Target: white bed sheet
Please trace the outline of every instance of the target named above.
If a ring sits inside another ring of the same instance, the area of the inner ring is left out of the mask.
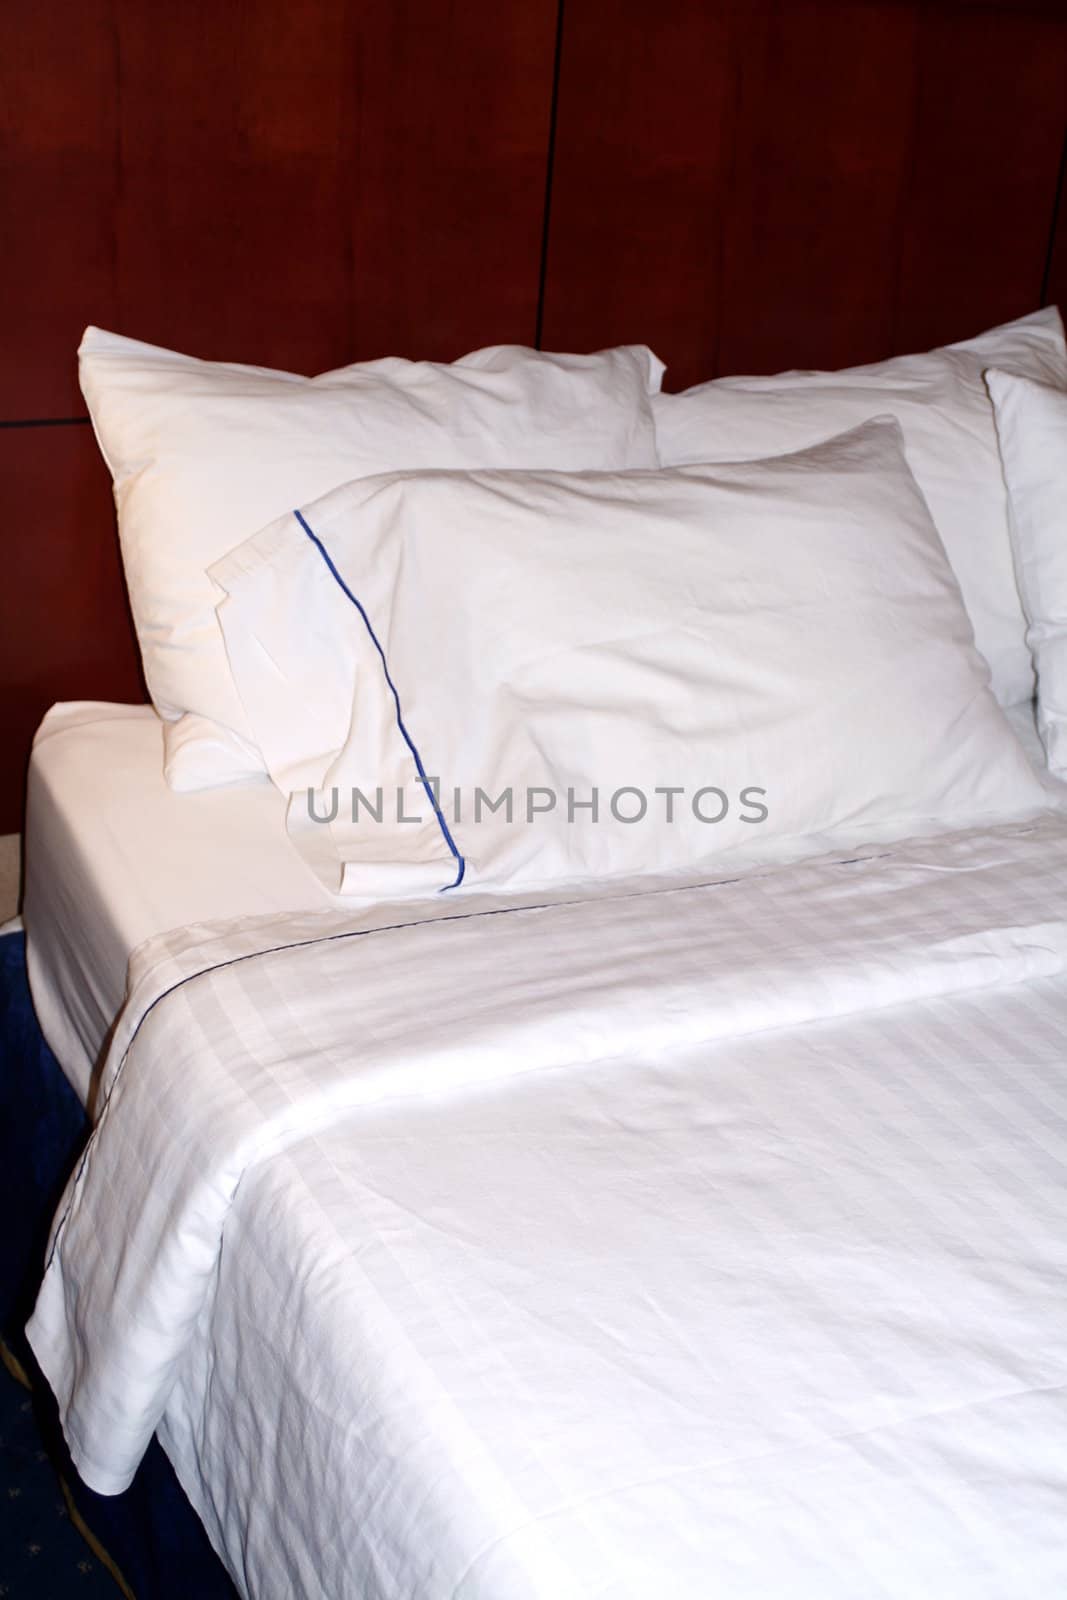
[[[148,938],[190,923],[314,908],[333,903],[286,838],[283,799],[268,781],[187,796],[174,794],[163,779],[162,723],[151,707],[74,701],[58,705],[47,714],[37,734],[30,764],[26,832],[24,918],[31,989],[41,1030],[77,1093],[88,1104],[93,1074],[124,1000],[129,955]]]
[[[171,1398],[161,1438],[243,1593],[260,1600],[864,1600],[1030,1600],[1067,1594],[1067,1415],[1063,1326],[1067,1206],[1064,1075],[1067,998],[1062,980],[1043,980],[810,1027],[783,1051],[781,1034],[754,1036],[716,1061],[679,1060],[654,1076],[550,1073],[462,1103],[395,1107],[255,1168],[230,1215],[217,1295]]]
[[[57,1393],[75,1455],[102,1490],[120,1487],[154,1423],[243,1592],[260,1600],[522,1600],[794,1595],[819,1600],[1023,1600],[1067,1589],[1067,1348],[1062,1311],[1067,1259],[1067,824],[1048,819],[665,894],[365,931],[363,920],[329,914],[178,934],[143,951],[112,1057],[114,1089],[90,1152],[69,1190],[30,1337]]]

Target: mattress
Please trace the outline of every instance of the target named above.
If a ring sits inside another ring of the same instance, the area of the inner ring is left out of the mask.
[[[173,793],[163,780],[162,725],[151,707],[74,701],[55,706],[44,719],[34,745],[29,772],[24,916],[31,990],[43,1034],[84,1104],[91,1100],[93,1077],[125,997],[128,957],[148,939],[187,925],[337,907],[287,839],[284,799],[268,781],[184,796]],[[1014,728],[1057,800],[1064,789],[1048,778],[1030,704],[1009,712]]]
[[[283,799],[267,781],[192,795],[175,795],[163,781],[162,726],[152,707],[78,702],[57,705],[46,715],[35,741],[29,772],[24,912],[29,976],[34,1003],[44,1036],[83,1102],[89,1103],[94,1071],[124,998],[129,954],[154,935],[192,923],[308,909],[332,903],[286,838]]]

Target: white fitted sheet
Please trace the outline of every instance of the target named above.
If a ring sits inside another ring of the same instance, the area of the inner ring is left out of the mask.
[[[152,707],[70,701],[51,708],[37,734],[29,771],[24,912],[31,991],[44,1035],[77,1093],[89,1104],[94,1073],[125,998],[128,958],[145,940],[189,924],[326,908],[343,903],[328,894],[291,844],[285,831],[285,801],[268,781],[190,795],[174,794],[163,779],[162,725]],[[1023,704],[1007,715],[1053,795],[1062,802],[1065,787],[1048,776],[1031,706]]]
[[[88,1103],[95,1068],[125,997],[127,964],[131,952],[152,936],[192,923],[316,908],[333,903],[287,840],[282,797],[268,781],[186,796],[173,793],[163,779],[162,723],[151,707],[76,701],[52,707],[36,736],[29,774],[24,914],[31,991],[43,1033],[76,1091]]]

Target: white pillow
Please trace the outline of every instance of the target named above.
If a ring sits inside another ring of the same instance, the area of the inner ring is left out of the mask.
[[[1038,669],[1038,723],[1051,771],[1067,780],[1067,392],[998,371],[989,371],[987,379],[994,403],[1004,470],[1010,496],[1017,574],[1029,625],[1028,639]]]
[[[547,354],[509,345],[480,350],[450,365],[387,359],[351,366],[310,379],[260,368],[205,362],[89,327],[80,345],[80,379],[97,438],[114,480],[123,562],[149,690],[159,713],[169,722],[191,713],[195,720],[167,739],[167,776],[174,788],[189,788],[238,779],[261,764],[248,746],[252,735],[233,685],[213,610],[219,598],[205,568],[272,518],[354,478],[399,467],[529,466],[565,469],[657,466],[649,394],[659,386],[663,365],[644,347],[628,347],[587,356]]]
[[[700,868],[726,850],[770,859],[781,841],[848,828],[851,838],[900,836],[931,818],[960,820],[1039,807],[1043,794],[992,696],[944,550],[905,459],[898,425],[888,417],[805,452],[767,462],[631,474],[423,473],[364,479],[276,522],[212,569],[227,597],[218,610],[238,682],[270,770],[290,799],[290,834],[331,889],[367,898],[390,898],[449,888],[538,889]],[[477,789],[502,809],[475,819]],[[439,811],[430,801],[429,779],[439,779]],[[580,806],[598,792],[599,818]],[[678,789],[669,824],[667,788]]]
[[[718,380],[654,401],[659,452],[663,465],[762,457],[802,448],[882,412],[895,414],[903,429],[909,463],[925,495],[963,593],[979,649],[991,667],[994,691],[1005,706],[1033,697],[1033,668],[1025,640],[1025,624],[1013,570],[1005,489],[999,461],[992,408],[983,381],[984,369],[995,366],[1060,386],[1067,385],[1067,353],[1059,313],[1052,307],[951,347],[833,373],[790,372],[770,377],[737,377]]]

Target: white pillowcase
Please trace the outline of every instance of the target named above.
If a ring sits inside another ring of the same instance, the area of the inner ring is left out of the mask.
[[[994,403],[1004,470],[1010,496],[1017,574],[1028,623],[1028,640],[1038,669],[1038,725],[1052,772],[1067,780],[1067,392],[998,371],[989,371],[987,379]]]
[[[331,889],[366,898],[392,898],[451,888],[540,889],[700,869],[717,857],[773,859],[783,841],[834,831],[865,839],[909,834],[929,819],[962,820],[1038,807],[1044,796],[992,695],[945,552],[905,460],[899,426],[885,417],[805,452],[767,462],[619,475],[479,472],[390,475],[354,483],[275,523],[212,568],[227,597],[218,609],[237,681],[274,779],[290,795],[289,833]],[[514,812],[475,815],[477,789],[495,803],[510,790]],[[338,814],[328,825],[310,818],[307,785],[319,792],[315,815]]]
[[[789,372],[770,377],[723,378],[653,402],[662,464],[751,459],[802,448],[880,413],[893,413],[903,428],[909,463],[924,493],[961,588],[979,649],[991,667],[994,691],[1004,706],[1027,700],[1033,695],[1033,667],[1025,639],[1025,624],[1013,569],[1006,499],[991,404],[983,382],[984,369],[994,366],[1059,386],[1067,385],[1067,352],[1057,309],[1049,308],[951,347],[833,373]]]
[[[394,468],[507,466],[563,469],[648,467],[658,465],[649,396],[660,384],[663,366],[644,346],[628,347],[587,356],[547,354],[509,345],[480,350],[451,365],[388,359],[346,367],[311,379],[266,369],[201,361],[89,327],[79,348],[81,383],[100,446],[114,479],[123,562],[149,690],[159,713],[171,722],[189,713],[193,720],[167,738],[167,777],[175,789],[235,781],[262,769],[231,675],[213,610],[220,596],[205,573],[212,562],[274,517],[357,477]]]

